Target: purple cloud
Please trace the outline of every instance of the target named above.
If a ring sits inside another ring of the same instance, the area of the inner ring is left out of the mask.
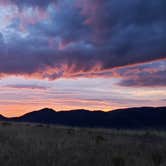
[[[1,0],[0,3],[0,4],[5,6],[10,5],[15,5],[19,7],[19,9],[25,8],[28,7],[40,7],[44,8],[49,6],[48,5],[56,2],[58,0],[48,0],[44,1],[38,0]]]
[[[166,85],[166,61],[161,61],[159,62],[158,62],[147,64],[137,66],[133,67],[130,67],[118,70],[116,74],[121,78],[121,81],[119,83],[119,85],[123,86],[136,87],[165,87]]]
[[[7,6],[13,4],[22,9],[20,15],[25,14],[27,20],[29,16],[29,8],[41,7],[48,16],[47,18],[39,19],[32,23],[28,22],[22,31],[21,27],[23,20],[16,13],[15,17],[10,19],[10,23],[0,31],[0,75],[27,75],[40,78],[44,78],[55,79],[61,77],[71,77],[79,75],[85,75],[91,72],[96,73],[101,73],[96,75],[101,76],[106,74],[100,74],[111,69],[119,67],[123,67],[134,64],[143,63],[166,58],[166,49],[165,45],[166,41],[166,25],[165,21],[166,17],[166,5],[164,0],[157,0],[159,1],[149,0],[145,1],[141,0],[128,0],[123,2],[119,0],[91,0],[93,1],[81,0],[77,1],[75,0],[69,1],[65,0],[59,1],[32,1],[25,0],[21,1],[12,0],[14,1],[8,1]],[[156,78],[163,78],[163,74],[160,72]],[[122,83],[128,86],[132,82],[128,80],[130,83]],[[5,15],[5,12],[0,13],[1,15]],[[8,15],[13,14],[9,12]]]

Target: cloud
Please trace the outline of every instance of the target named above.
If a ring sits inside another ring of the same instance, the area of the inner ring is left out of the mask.
[[[138,77],[134,79],[132,78],[125,79],[119,84],[123,86],[127,86],[144,87],[142,86],[147,87],[154,87],[159,86],[157,87],[166,86],[166,78],[165,73],[166,71],[160,71],[158,72],[154,73],[156,74],[147,73],[141,76],[136,76]]]
[[[136,66],[127,68],[121,69],[116,72],[116,74],[121,80],[119,83],[120,86],[139,87],[165,87],[166,85],[166,61],[160,61],[158,62],[141,65]]]
[[[4,87],[18,89],[25,89],[38,90],[46,90],[47,88],[48,87],[37,85],[28,85],[20,84],[14,85],[10,84],[12,85],[9,84],[7,85],[4,86]]]
[[[33,1],[35,0],[1,0],[0,3],[2,5],[6,6],[11,5],[15,5],[19,7],[20,9],[28,7],[47,7],[50,3],[54,3],[57,1],[55,0],[49,0],[45,1],[37,0]]]
[[[135,64],[148,62],[166,58],[166,49],[165,45],[166,41],[166,4],[164,0],[149,0],[145,1],[141,0],[127,0],[123,2],[119,0],[94,0],[90,1],[86,0],[74,0],[70,1],[66,0],[58,1],[38,1],[25,0],[15,1],[13,0],[6,3],[8,7],[14,4],[22,11],[18,10],[16,15],[10,19],[10,23],[2,28],[0,27],[0,55],[0,73],[1,77],[5,75],[17,75],[30,76],[40,78],[56,79],[62,77],[68,77],[89,75],[89,73],[99,73],[98,76],[104,76],[107,74],[101,74],[111,69]],[[35,10],[31,10],[28,8],[41,8],[48,17],[36,17],[35,21],[30,21],[34,14],[35,16]],[[13,15],[10,9],[7,15]],[[6,12],[0,12],[0,15],[6,15]],[[29,16],[29,10],[32,12]],[[26,26],[22,29],[22,25]],[[26,17],[21,16],[26,15]],[[158,77],[162,74],[160,73]]]

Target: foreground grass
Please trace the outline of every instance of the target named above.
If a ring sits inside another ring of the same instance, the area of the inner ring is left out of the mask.
[[[100,129],[72,128],[68,127],[52,126],[36,124],[23,124],[0,122],[0,165],[3,166],[166,166],[166,132],[146,131],[121,131]]]

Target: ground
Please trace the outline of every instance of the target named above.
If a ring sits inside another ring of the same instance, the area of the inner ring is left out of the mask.
[[[79,128],[58,126],[38,124],[22,123],[16,123],[0,122],[0,165],[3,166],[166,166],[166,132],[162,131],[137,131],[121,130],[101,129]]]

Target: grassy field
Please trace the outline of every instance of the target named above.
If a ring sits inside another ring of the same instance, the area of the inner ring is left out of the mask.
[[[20,123],[22,124],[1,122],[0,125],[0,165],[3,166],[166,166],[166,133],[162,132],[152,131],[123,131],[100,129],[74,128],[69,127],[53,126],[44,125],[36,124],[32,124]]]

